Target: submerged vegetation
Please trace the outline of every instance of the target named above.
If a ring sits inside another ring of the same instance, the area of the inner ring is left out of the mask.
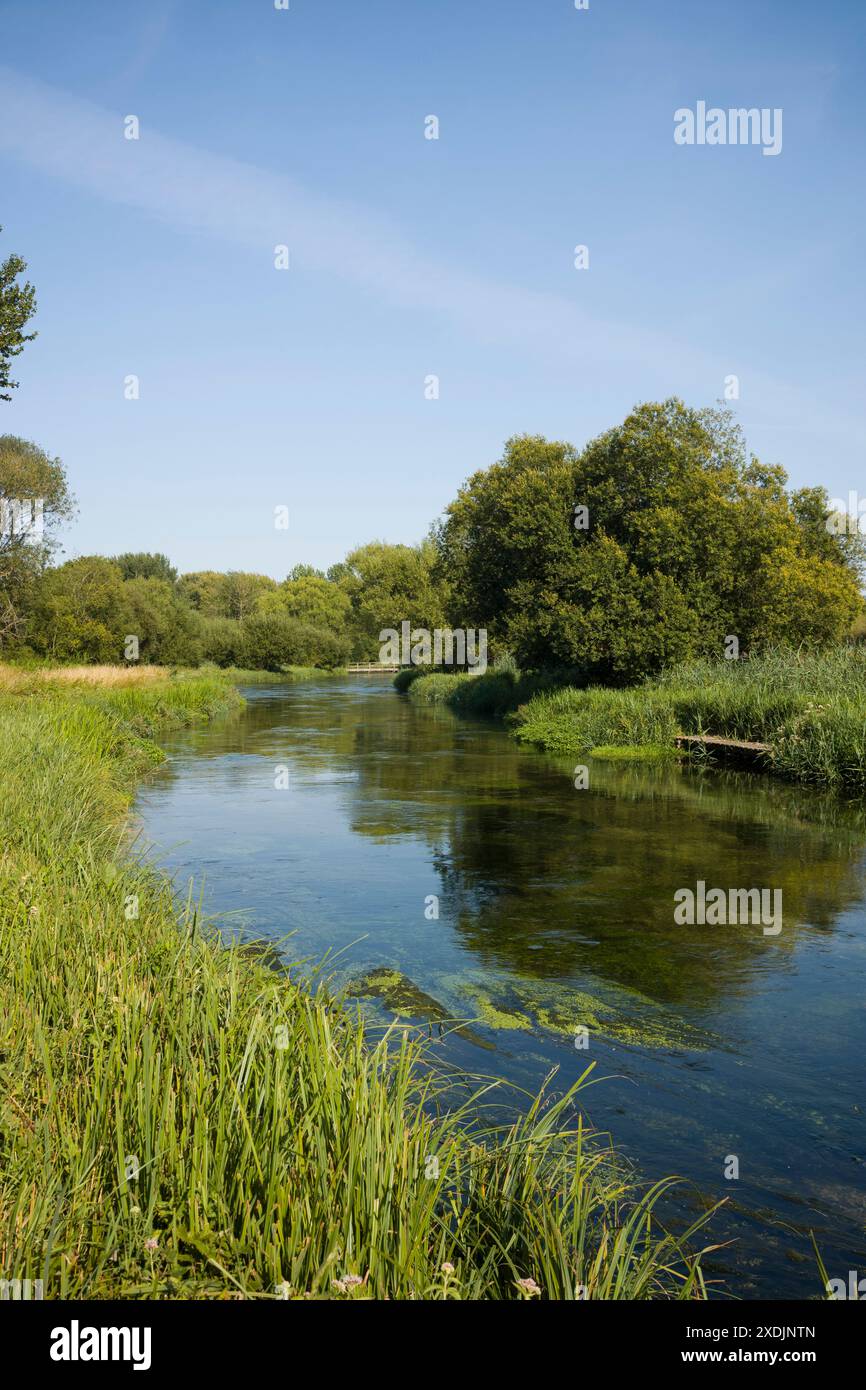
[[[556,981],[513,975],[504,981],[467,977],[441,980],[445,993],[455,1001],[452,1008],[425,992],[395,967],[375,967],[347,986],[348,997],[375,1000],[391,1015],[435,1025],[440,1031],[451,1031],[478,1046],[489,1048],[493,1045],[478,1034],[478,1027],[495,1033],[503,1031],[549,1033],[572,1041],[582,1032],[644,1048],[706,1050],[710,1035],[636,990],[606,982],[593,994]]]
[[[0,1267],[9,1278],[43,1278],[46,1298],[152,1297],[627,1298],[704,1296],[700,1262],[686,1247],[706,1217],[676,1237],[664,1233],[654,1214],[673,1179],[640,1189],[582,1124],[579,1085],[561,1097],[541,1096],[506,1131],[480,1130],[476,1100],[448,1109],[453,1087],[409,1028],[392,1028],[376,1041],[359,1015],[251,951],[222,943],[189,905],[179,909],[169,883],[133,857],[118,857],[136,777],[162,756],[150,736],[162,726],[219,715],[239,703],[229,681],[214,677],[169,677],[139,672],[84,678],[37,673],[23,685],[8,680],[0,697],[0,775],[3,781],[0,928]]]
[[[769,745],[763,761],[765,769],[793,779],[839,789],[866,790],[866,648],[851,645],[817,651],[777,650],[737,661],[708,658],[678,665],[638,685],[621,688],[570,685],[568,675],[536,677],[495,671],[481,675],[425,675],[401,685],[414,700],[445,703],[454,710],[505,717],[516,738],[556,753],[581,753],[610,758],[673,756],[675,739],[679,733],[726,737]]]

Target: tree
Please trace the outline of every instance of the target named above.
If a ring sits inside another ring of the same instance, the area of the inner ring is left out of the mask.
[[[329,570],[329,576],[344,591],[350,602],[349,626],[357,656],[375,656],[378,650],[380,631],[387,628],[399,628],[405,619],[414,627],[423,627],[431,631],[444,625],[443,595],[435,575],[437,552],[432,540],[428,539],[416,546],[394,545],[379,541],[357,548],[347,556],[344,563]]]
[[[18,277],[27,269],[26,263],[19,255],[11,254],[0,265],[0,400],[11,401],[11,392],[18,384],[9,377],[11,360],[22,352],[25,344],[35,338],[35,333],[24,333],[24,328],[35,311],[36,305],[35,288],[28,282],[17,284]]]
[[[225,616],[223,609],[224,585],[225,576],[221,573],[212,571],[186,573],[180,577],[179,586],[181,592],[193,608],[206,618],[219,618]]]
[[[0,646],[20,638],[36,586],[51,556],[59,544],[56,533],[60,526],[74,515],[75,506],[61,461],[50,456],[33,443],[11,435],[0,436]]]
[[[46,572],[41,583],[29,621],[27,636],[30,645],[35,651],[60,661],[71,660],[118,663],[124,658],[123,640],[125,635],[123,616],[124,585],[119,566],[99,555],[76,558]]]
[[[120,567],[124,580],[131,580],[135,578],[156,578],[173,585],[177,582],[177,572],[165,555],[161,553],[140,552],[136,553],[128,552],[114,557],[114,562]]]
[[[860,606],[855,548],[837,541],[826,527],[827,500],[821,489],[788,495],[784,470],[748,457],[740,431],[727,409],[694,410],[675,399],[636,407],[623,424],[602,434],[579,454],[570,445],[528,435],[509,440],[501,462],[472,476],[448,510],[437,539],[452,623],[488,627],[492,638],[512,647],[521,663],[530,667],[576,667],[597,680],[630,680],[692,655],[722,652],[726,635],[737,635],[742,651],[768,641],[832,641],[844,635]]]
[[[124,636],[137,636],[139,660],[161,664],[197,664],[201,657],[200,618],[178,593],[173,583],[159,577],[139,575],[124,582],[121,599]]]
[[[305,567],[301,573],[296,572],[302,567],[296,567],[291,576],[274,591],[265,593],[259,600],[258,612],[278,612],[314,626],[326,629],[338,634],[345,634],[351,611],[351,601],[344,589],[328,580],[322,574]]]
[[[287,666],[317,666],[332,668],[343,663],[348,655],[348,643],[333,633],[299,622],[285,615],[273,614],[257,614],[241,623],[240,659],[242,664],[252,669],[278,671]]]
[[[230,571],[223,576],[219,592],[220,615],[236,619],[241,621],[250,616],[256,611],[258,601],[263,594],[277,589],[276,581],[268,576],[255,573]]]

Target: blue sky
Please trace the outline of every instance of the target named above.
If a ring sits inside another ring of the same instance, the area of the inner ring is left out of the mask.
[[[860,0],[727,0],[592,0],[584,13],[567,0],[293,0],[287,13],[268,0],[148,0],[148,4],[0,0],[0,255],[23,253],[39,295],[38,338],[17,361],[15,401],[0,405],[0,431],[30,437],[65,461],[81,514],[66,536],[66,554],[163,549],[182,569],[245,568],[282,576],[299,560],[325,566],[370,538],[415,542],[471,472],[496,460],[507,436],[528,430],[582,444],[643,400],[678,394],[697,406],[720,398],[728,374],[740,377],[738,413],[753,451],[788,468],[793,485],[823,482],[835,497],[866,491],[862,261],[865,7]],[[783,151],[774,158],[754,146],[682,147],[673,143],[674,110],[703,101],[719,107],[783,108]],[[290,246],[291,269],[274,270],[275,245]],[[574,270],[574,245],[589,246],[590,269]],[[139,116],[140,140],[124,140],[123,118]],[[273,508],[289,506],[289,531],[274,530]],[[124,378],[140,377],[140,400],[124,400]],[[440,377],[439,400],[424,399],[427,375]],[[424,118],[439,118],[439,141],[424,139]]]

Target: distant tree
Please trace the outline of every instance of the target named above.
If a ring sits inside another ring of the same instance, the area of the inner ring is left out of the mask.
[[[57,530],[74,515],[75,506],[61,461],[50,456],[33,443],[11,435],[0,436],[0,647],[20,638],[38,581],[58,545]]]
[[[177,572],[165,555],[161,553],[140,552],[136,553],[128,552],[114,557],[114,561],[119,567],[125,580],[137,578],[156,578],[173,585],[177,582]]]
[[[306,623],[341,634],[346,632],[351,610],[351,601],[342,587],[329,581],[320,573],[306,567],[310,572],[297,573],[293,571],[291,576],[274,591],[266,592],[259,600],[257,612],[280,613]]]
[[[223,667],[243,665],[244,657],[244,635],[242,626],[237,620],[219,617],[200,617],[200,639],[202,659]]]
[[[76,558],[44,573],[29,620],[26,640],[33,650],[59,661],[71,660],[116,663],[123,661],[125,632],[123,619],[124,585],[119,566],[99,555]]]
[[[222,577],[219,600],[221,607],[221,615],[242,621],[256,611],[258,601],[264,593],[276,591],[277,582],[268,576],[256,573],[230,571]]]
[[[348,596],[351,606],[349,624],[356,654],[360,656],[376,656],[380,631],[386,628],[399,628],[403,621],[432,630],[444,625],[443,593],[436,579],[437,548],[429,538],[416,546],[398,545],[377,541],[358,548],[349,554],[342,565],[332,567],[328,575]]]
[[[202,620],[177,591],[173,583],[161,578],[138,576],[124,582],[121,598],[124,636],[137,636],[139,660],[151,663],[196,665],[202,653],[200,630]]]
[[[311,565],[302,563],[298,563],[292,569],[287,577],[289,581],[304,578],[326,578],[324,572]]]
[[[11,254],[0,265],[0,400],[11,401],[11,391],[19,384],[10,378],[9,372],[12,359],[21,353],[25,344],[37,335],[23,331],[36,308],[36,296],[34,287],[28,282],[22,284],[16,283],[27,267],[26,263],[19,255]]]
[[[241,626],[240,664],[251,669],[278,671],[287,666],[316,666],[331,668],[342,664],[348,658],[348,642],[336,634],[279,614],[257,614],[244,621]]]
[[[195,609],[204,617],[213,618],[224,616],[224,574],[213,571],[184,573],[179,579],[179,588],[190,604]]]
[[[235,571],[224,573],[210,571],[185,573],[179,580],[180,590],[192,606],[207,618],[230,618],[240,621],[251,616],[259,609],[263,596],[275,593],[278,587],[276,581],[267,575]]]

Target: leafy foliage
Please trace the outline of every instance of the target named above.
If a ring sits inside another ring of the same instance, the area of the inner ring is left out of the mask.
[[[452,622],[487,627],[529,668],[576,667],[598,680],[628,681],[698,654],[721,654],[726,636],[736,635],[744,651],[767,642],[831,642],[846,634],[862,604],[857,583],[863,548],[850,538],[841,541],[826,528],[830,502],[822,488],[787,494],[784,470],[747,458],[741,435],[727,410],[693,410],[675,399],[637,407],[620,426],[606,432],[578,454],[570,445],[528,435],[509,440],[501,462],[471,478],[448,509],[438,539],[441,572],[448,576],[448,605]]]
[[[9,376],[11,361],[22,352],[25,344],[35,338],[36,333],[25,333],[24,329],[35,311],[36,305],[35,288],[28,282],[18,283],[18,278],[27,268],[26,263],[19,255],[11,254],[0,265],[0,400],[11,400],[11,391],[19,384]]]

